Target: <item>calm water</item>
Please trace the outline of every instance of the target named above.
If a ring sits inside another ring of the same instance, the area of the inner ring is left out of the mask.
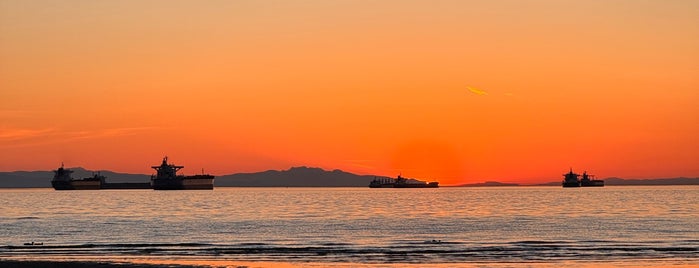
[[[43,258],[102,257],[107,258],[156,257],[254,261],[377,264],[542,263],[546,264],[581,262],[699,264],[699,186],[657,186],[653,187],[615,187],[572,189],[545,187],[403,189],[335,188],[218,188],[213,191],[158,191],[144,190],[58,191],[43,189],[0,190],[0,258]],[[31,241],[43,242],[43,246],[22,246]]]

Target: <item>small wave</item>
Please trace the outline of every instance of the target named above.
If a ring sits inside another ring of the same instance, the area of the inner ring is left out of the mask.
[[[106,247],[127,248],[151,247],[161,247],[165,248],[172,247],[193,247],[212,246],[212,244],[200,243],[132,243],[120,243],[116,244],[104,244],[100,246]]]
[[[335,242],[326,242],[324,243],[320,243],[321,246],[350,246],[353,245],[349,243]]]
[[[431,239],[433,240],[404,241],[398,241],[395,243],[397,244],[392,247],[411,247],[417,245],[434,244],[438,244],[453,245],[466,244],[463,242],[453,241],[449,241],[437,239]]]
[[[23,217],[19,217],[15,218],[17,220],[29,220],[40,219],[39,217],[31,216],[27,216]]]
[[[421,262],[428,263],[433,262],[508,261],[603,260],[638,258],[652,258],[665,259],[670,258],[699,259],[699,248],[696,244],[683,246],[674,245],[664,246],[653,244],[630,246],[628,244],[602,243],[595,245],[588,243],[576,243],[569,241],[521,241],[482,246],[477,243],[455,242],[436,245],[407,240],[408,244],[376,246],[339,243],[322,243],[311,245],[290,245],[254,243],[220,244],[194,243],[132,243],[60,245],[20,246],[1,246],[0,256],[14,255],[69,254],[76,255],[143,256],[147,255],[168,256],[234,256],[241,259],[270,260],[293,260],[302,259],[310,261],[331,259],[335,261],[388,263],[393,262]]]
[[[517,244],[530,245],[528,244],[535,245],[541,245],[560,244],[570,244],[574,242],[566,241],[554,241],[534,240],[523,240],[525,241],[521,241],[513,242],[513,244]]]

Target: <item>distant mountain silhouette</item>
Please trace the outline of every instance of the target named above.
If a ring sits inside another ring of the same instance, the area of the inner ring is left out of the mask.
[[[691,178],[681,177],[679,178],[672,178],[650,179],[629,179],[613,178],[609,178],[605,179],[605,185],[699,185],[699,178]]]
[[[293,167],[287,170],[271,170],[254,173],[245,173],[217,176],[215,180],[215,187],[367,187],[371,180],[375,178],[388,178],[383,176],[363,175],[358,175],[338,170],[328,171],[318,168],[301,166],[303,167]],[[52,171],[16,171],[12,172],[0,172],[0,188],[47,188],[51,186]],[[645,179],[635,179],[605,178],[605,186],[622,185],[699,185],[699,178],[683,178]],[[121,182],[142,183],[150,181],[150,175],[121,173],[109,171],[100,171],[101,174],[107,177],[107,181],[111,183]],[[504,183],[493,181],[465,184],[458,186],[467,187],[521,186],[523,184]],[[73,178],[79,178],[91,177],[94,171],[78,167],[69,168],[74,171]],[[561,186],[561,181],[542,183],[534,186]]]
[[[271,170],[255,173],[241,173],[229,175],[219,176],[215,179],[215,186],[257,187],[367,187],[373,178],[386,178],[369,175],[357,175],[339,170],[327,171],[319,168],[305,167],[293,167],[288,170],[279,171],[275,170]]]
[[[17,171],[13,172],[0,172],[0,188],[40,188],[51,187],[51,180],[54,174],[53,171]],[[119,173],[110,171],[99,171],[101,175],[106,176],[108,182],[150,182],[150,175],[138,174]],[[71,170],[74,171],[71,177],[78,179],[92,176],[92,174],[97,172],[78,167],[72,167]]]
[[[684,177],[674,178],[644,179],[625,179],[613,177],[604,179],[605,183],[605,186],[609,186],[636,185],[699,185],[699,178],[688,178]],[[534,186],[561,186],[561,180],[556,182],[550,182],[541,184],[537,184]]]
[[[381,176],[365,175],[357,175],[339,170],[327,171],[319,168],[303,167],[293,167],[288,170],[279,171],[275,170],[253,173],[245,173],[217,176],[215,182],[215,187],[366,187],[375,178],[386,178]],[[34,188],[51,187],[52,171],[17,171],[13,172],[0,172],[0,188]],[[109,171],[99,171],[102,175],[106,176],[108,182],[112,183],[119,182],[150,182],[150,175],[120,173]],[[78,167],[69,168],[74,171],[73,178],[79,178],[91,177],[94,171]]]

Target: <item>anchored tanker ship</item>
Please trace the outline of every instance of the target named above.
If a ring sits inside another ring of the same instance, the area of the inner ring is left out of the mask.
[[[566,188],[575,187],[604,187],[604,180],[594,179],[594,176],[586,173],[588,172],[583,172],[582,179],[578,179],[580,175],[573,172],[571,167],[569,173],[563,175],[564,179],[562,182],[562,187]]]
[[[414,180],[410,179],[410,180],[403,177],[399,175],[396,179],[385,178],[379,179],[374,179],[369,185],[370,188],[438,188],[438,182],[427,182]]]
[[[178,166],[167,163],[168,158],[164,157],[161,165],[151,167],[157,171],[156,175],[151,176],[151,185],[154,190],[209,190],[213,189],[214,175],[205,174],[189,176],[179,175],[175,174],[185,166]]]
[[[91,177],[80,179],[74,179],[71,175],[73,171],[64,167],[61,163],[61,167],[54,171],[54,176],[51,181],[52,187],[56,190],[99,190],[104,182],[105,177],[98,174],[96,174]]]

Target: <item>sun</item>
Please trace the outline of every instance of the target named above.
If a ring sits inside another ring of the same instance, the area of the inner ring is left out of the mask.
[[[441,185],[446,185],[463,183],[463,178],[465,171],[459,152],[455,146],[447,143],[429,139],[415,140],[399,145],[392,156],[391,169],[406,177],[427,181],[439,181]]]

